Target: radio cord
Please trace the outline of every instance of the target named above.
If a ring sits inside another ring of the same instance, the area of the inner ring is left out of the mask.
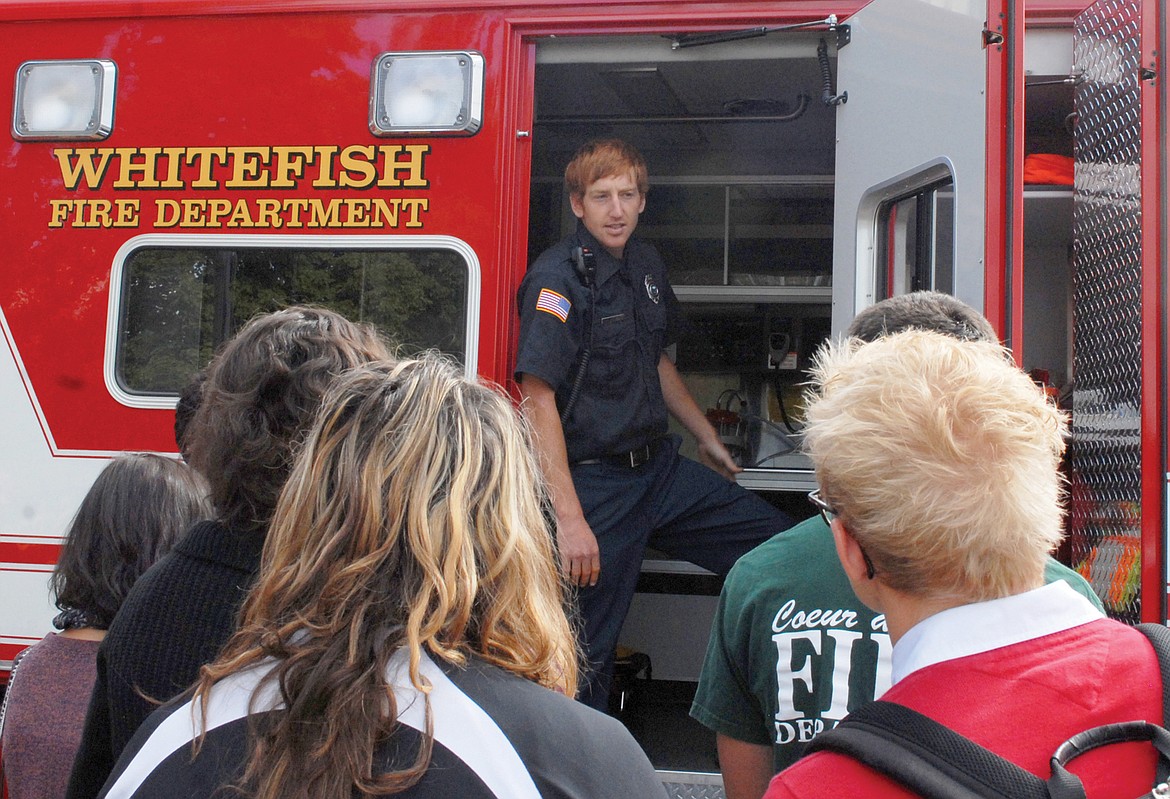
[[[579,398],[594,344],[594,324],[597,308],[592,259],[592,254],[579,245],[573,252],[575,270],[583,283],[589,289],[590,312],[585,318],[587,332],[584,337],[587,343],[586,347],[579,360],[577,372],[567,401],[560,417],[562,425],[566,423]],[[589,263],[585,264],[587,256]]]

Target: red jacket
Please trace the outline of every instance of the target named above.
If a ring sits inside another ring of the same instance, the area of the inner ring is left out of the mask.
[[[1042,778],[1050,776],[1049,759],[1059,744],[1084,728],[1134,719],[1162,723],[1160,672],[1154,652],[1143,634],[1122,624],[1104,619],[1020,643],[926,666],[894,685],[882,698],[911,707],[965,735]],[[916,795],[846,756],[826,751],[804,758],[774,778],[764,799],[804,799],[864,796],[868,799],[906,798]],[[1082,778],[1088,795],[1094,799],[1130,799],[1150,790],[1154,780],[1155,752],[1148,743],[1108,746],[1080,756],[1070,764],[1070,771]]]

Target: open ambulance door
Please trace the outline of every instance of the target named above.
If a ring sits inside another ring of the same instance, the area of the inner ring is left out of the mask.
[[[848,19],[849,41],[838,48],[838,93],[834,215],[833,332],[839,335],[858,311],[886,297],[921,289],[934,289],[952,294],[984,311],[987,238],[988,175],[988,109],[997,114],[1003,97],[989,97],[990,75],[1009,54],[1000,23],[987,30],[988,4],[982,0],[943,3],[914,0],[875,0]]]
[[[1165,524],[1166,480],[1165,362],[1166,186],[1161,154],[1165,146],[1166,74],[1157,32],[1165,30],[1164,8],[1153,0],[1102,0],[1088,7],[1076,20],[1073,47],[1076,125],[1074,135],[1075,181],[1073,196],[1073,372],[1069,534],[1072,565],[1088,577],[1111,615],[1130,622],[1166,620]]]

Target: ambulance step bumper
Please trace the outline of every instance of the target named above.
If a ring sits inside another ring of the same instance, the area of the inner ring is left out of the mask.
[[[721,775],[716,773],[673,771],[657,770],[658,774],[667,789],[667,795],[672,799],[725,799]]]

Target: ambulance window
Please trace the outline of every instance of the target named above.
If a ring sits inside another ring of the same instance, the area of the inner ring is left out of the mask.
[[[130,394],[175,394],[209,361],[216,348],[253,315],[304,302],[328,307],[355,321],[371,322],[407,353],[434,348],[463,360],[466,351],[470,269],[462,254],[448,249],[357,250],[280,248],[150,247],[132,251],[123,266],[116,373],[120,386]]]
[[[883,298],[920,290],[934,290],[947,293],[953,292],[954,192],[953,182],[946,180],[920,189],[913,193],[886,201],[878,209],[877,296]]]

